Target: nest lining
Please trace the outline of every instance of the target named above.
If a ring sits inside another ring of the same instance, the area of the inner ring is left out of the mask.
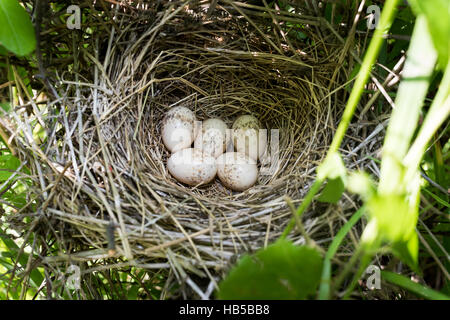
[[[334,124],[343,107],[340,82],[345,83],[348,71],[339,67],[343,45],[336,40],[328,44],[313,26],[301,29],[311,40],[309,44],[293,39],[282,41],[282,52],[276,52],[269,41],[272,37],[259,32],[267,25],[267,18],[258,23],[264,8],[244,14],[237,6],[219,8],[209,20],[205,20],[201,7],[188,7],[181,5],[171,11],[145,12],[137,19],[117,12],[117,25],[110,25],[109,34],[96,34],[95,51],[82,50],[85,59],[89,60],[90,79],[83,73],[60,72],[59,90],[61,97],[53,103],[61,108],[42,119],[53,128],[45,145],[38,148],[47,154],[39,159],[43,164],[31,168],[43,179],[37,187],[44,197],[37,210],[60,243],[60,251],[44,259],[47,264],[71,261],[90,261],[94,259],[126,257],[130,264],[146,268],[169,268],[180,278],[186,278],[184,271],[215,280],[214,274],[222,272],[235,255],[260,248],[279,236],[293,214],[284,196],[291,198],[293,204],[299,204],[313,179],[312,174],[327,150]],[[277,169],[271,176],[260,175],[257,184],[244,192],[232,192],[223,186],[217,178],[210,184],[194,188],[178,183],[167,171],[166,162],[170,154],[162,143],[160,123],[166,111],[175,105],[183,105],[194,111],[199,121],[218,116],[230,127],[235,118],[243,114],[253,114],[268,129],[279,129],[279,161]],[[324,218],[313,216],[314,207],[305,217],[306,231],[318,241],[328,241],[331,235],[323,230],[329,228],[331,216]],[[111,220],[115,225],[115,256],[108,255],[106,249],[108,242],[105,230]],[[18,141],[25,158],[29,157],[29,148],[24,141]],[[293,233],[291,238],[298,243],[304,241],[300,234]],[[109,267],[121,267],[123,263],[113,264]],[[350,140],[347,149],[356,143]]]

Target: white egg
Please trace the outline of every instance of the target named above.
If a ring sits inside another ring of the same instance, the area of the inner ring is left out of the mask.
[[[196,118],[193,112],[187,108],[179,106],[171,108],[166,114],[162,122],[162,139],[164,144],[170,152],[176,152],[182,149],[189,148],[194,140],[195,138],[194,125],[195,127]]]
[[[168,161],[167,166],[170,173],[180,182],[193,186],[205,184],[213,180],[217,172],[217,166],[214,157],[204,155],[202,151],[192,148],[186,148],[178,151],[172,154]]]
[[[233,132],[233,141],[236,151],[239,152],[244,153],[252,158],[252,159],[257,160],[263,156],[266,149],[267,143],[267,136],[266,132],[262,131],[260,123],[258,119],[251,115],[244,115],[237,118],[233,124],[232,128]]]
[[[228,152],[223,154],[216,159],[217,167],[217,173],[219,178],[224,185],[229,188],[236,191],[243,191],[249,188],[255,184],[258,176],[258,169],[256,163],[256,161],[243,153],[235,152]]]
[[[201,131],[200,130],[194,142],[194,148],[202,150],[205,154],[210,155],[216,158],[221,155],[224,151],[226,147],[227,141],[226,134],[227,126],[225,122],[220,119],[216,118],[212,118],[202,122]]]

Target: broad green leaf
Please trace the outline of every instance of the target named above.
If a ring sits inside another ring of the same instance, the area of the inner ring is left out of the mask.
[[[375,220],[381,237],[385,240],[395,242],[408,241],[413,233],[415,233],[415,228],[418,218],[418,213],[415,208],[411,208],[406,198],[398,195],[391,195],[382,196],[376,195],[370,198],[367,202],[367,206],[370,218]]]
[[[7,180],[20,165],[20,160],[16,157],[10,154],[5,154],[7,155],[1,155],[0,158],[0,181],[3,181]]]
[[[0,0],[0,44],[17,55],[21,56],[29,54],[35,49],[36,41],[34,33],[34,29],[29,16],[25,9],[21,6],[17,0]]]
[[[410,206],[406,198],[407,197],[391,194],[389,195],[375,195],[368,199],[366,203],[370,220],[361,238],[362,243],[368,248],[375,249],[382,243],[390,243],[393,253],[417,272],[418,246],[417,234],[415,228],[418,218],[418,209]]]
[[[11,106],[10,103],[0,103],[0,108],[4,110],[5,112],[9,112],[11,110]]]
[[[421,274],[421,273],[418,267],[418,255],[419,249],[418,236],[415,231],[408,240],[404,241],[396,242],[392,244],[392,251],[398,258],[404,262],[416,273]]]
[[[284,240],[280,240],[266,248],[259,251],[253,255],[245,255],[220,284],[218,295],[219,299],[278,299],[308,299],[314,296],[319,285],[322,267],[322,258],[316,249],[304,246],[295,246],[290,241]]]
[[[450,58],[450,0],[410,0],[411,5],[416,15],[424,14],[425,15],[432,39],[439,56],[439,64],[444,70]]]
[[[342,178],[339,177],[335,179],[329,179],[324,189],[318,199],[321,202],[334,203],[338,202],[342,195],[345,190],[345,187],[344,182]]]
[[[318,199],[319,201],[324,202],[334,203],[338,201],[342,195],[345,190],[346,180],[346,171],[343,160],[338,152],[335,152],[326,157],[323,163],[319,166],[318,171],[318,179],[323,179],[328,178],[327,184]]]
[[[5,47],[0,44],[0,55],[6,56],[7,54],[8,56],[8,51]]]
[[[137,300],[138,298],[138,292],[140,287],[137,285],[132,285],[130,289],[128,290],[127,295],[127,300]]]
[[[0,229],[0,241],[2,241],[7,248],[8,251],[2,252],[2,256],[6,256],[7,254],[11,254],[11,258],[15,261],[19,252],[19,248],[16,243],[5,234],[4,230]],[[30,273],[30,277],[35,286],[39,286],[45,278],[39,269],[33,269]],[[20,256],[18,261],[20,266],[25,269],[29,258],[29,254],[23,252]]]
[[[23,207],[27,202],[26,199],[26,194],[25,192],[19,193],[15,192],[15,190],[9,190],[3,194],[3,198],[9,203],[19,208]]]

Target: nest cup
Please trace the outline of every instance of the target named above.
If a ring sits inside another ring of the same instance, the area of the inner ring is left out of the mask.
[[[230,258],[262,247],[278,237],[292,216],[291,208],[286,201],[286,195],[292,200],[292,205],[298,205],[313,181],[314,170],[327,151],[335,121],[342,110],[340,82],[347,78],[346,71],[340,68],[340,59],[348,59],[342,52],[343,44],[327,29],[322,26],[321,18],[292,16],[287,12],[280,14],[276,24],[270,21],[272,11],[262,6],[247,7],[225,1],[208,18],[205,13],[207,8],[179,3],[133,11],[132,17],[120,11],[112,11],[116,18],[115,23],[104,24],[110,32],[93,34],[94,49],[88,49],[83,58],[90,61],[89,68],[75,72],[60,71],[59,91],[61,95],[55,104],[59,109],[43,119],[55,133],[42,149],[46,154],[39,169],[31,160],[30,168],[46,182],[35,186],[42,195],[42,186],[56,185],[41,197],[37,212],[45,217],[39,223],[51,226],[46,232],[54,233],[60,243],[60,251],[45,258],[45,263],[54,265],[69,261],[92,261],[101,258],[110,258],[106,264],[117,266],[117,262],[149,269],[170,268],[181,282],[193,275],[216,282],[228,267]],[[224,120],[229,128],[239,115],[253,114],[268,131],[268,150],[271,158],[269,174],[260,174],[256,185],[243,192],[233,192],[223,186],[217,177],[209,184],[193,187],[180,183],[171,176],[165,165],[170,154],[161,141],[161,124],[165,113],[173,106],[185,106],[194,112],[198,120],[217,118]],[[304,219],[306,230],[314,237],[319,222],[309,211]],[[26,140],[17,140],[23,157],[31,159]],[[283,17],[300,21],[287,31]],[[290,237],[298,243],[304,239],[294,231]],[[114,233],[108,237],[107,225],[113,226]],[[296,38],[295,33],[302,32],[306,39]],[[277,137],[270,139],[275,129]]]

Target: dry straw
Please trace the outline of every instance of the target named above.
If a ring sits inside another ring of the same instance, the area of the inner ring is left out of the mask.
[[[293,207],[298,205],[313,180],[316,167],[323,158],[348,94],[345,88],[355,55],[334,29],[322,18],[314,15],[314,8],[297,8],[297,14],[250,4],[221,0],[206,18],[209,1],[154,1],[146,5],[95,8],[90,2],[80,4],[93,10],[83,27],[84,37],[80,32],[53,26],[41,33],[41,49],[48,68],[49,98],[45,107],[25,98],[12,114],[10,127],[17,153],[31,171],[32,189],[28,205],[8,219],[11,227],[37,239],[39,258],[34,265],[43,265],[50,274],[73,263],[83,265],[83,277],[95,271],[133,266],[149,269],[168,269],[172,281],[187,284],[198,297],[206,298],[237,255],[260,248],[277,239],[293,214],[285,199],[291,199]],[[272,175],[260,176],[257,185],[244,192],[233,192],[223,187],[218,179],[205,186],[191,187],[178,183],[167,171],[166,164],[169,154],[161,141],[160,124],[165,112],[175,105],[184,105],[194,111],[200,120],[220,116],[229,126],[238,115],[253,114],[269,129],[279,129],[279,165]],[[304,229],[310,239],[326,245],[339,227],[353,211],[355,204],[347,196],[340,206],[316,204],[303,217]],[[353,125],[342,149],[349,168],[360,168],[374,163],[365,156],[375,155],[382,126],[370,135],[376,123],[366,120],[363,125]],[[52,63],[58,50],[74,52],[73,61]],[[299,230],[289,236],[296,244],[305,242]],[[39,126],[44,127],[45,139],[32,138]],[[52,39],[51,28],[60,29],[60,38]],[[208,287],[193,281],[205,278]],[[100,14],[97,9],[107,10]]]

